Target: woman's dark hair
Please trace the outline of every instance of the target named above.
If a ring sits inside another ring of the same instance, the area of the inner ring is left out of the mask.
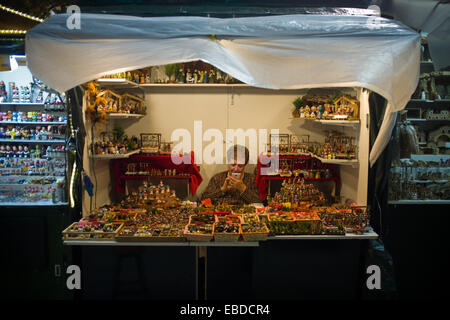
[[[239,145],[235,145],[231,147],[230,147],[227,152],[227,164],[231,163],[236,159],[239,164],[247,164],[249,160],[249,151],[245,146]],[[242,159],[245,159],[245,161],[242,161]]]

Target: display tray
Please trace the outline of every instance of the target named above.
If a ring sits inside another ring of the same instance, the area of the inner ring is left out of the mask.
[[[238,241],[241,235],[241,228],[239,224],[222,222],[224,223],[215,223],[214,228],[214,240],[217,242],[231,242]],[[238,232],[220,232],[216,231],[220,228],[221,225],[226,225],[233,226],[234,229],[237,229]]]
[[[115,239],[116,241],[129,242],[185,242],[186,240],[185,236],[178,236],[180,237],[174,236],[141,236],[127,235],[121,236],[123,235],[117,235]]]
[[[85,241],[94,240],[100,241],[105,240],[115,240],[117,235],[123,227],[123,223],[111,223],[119,226],[115,230],[110,232],[104,231],[89,231],[89,232],[74,230],[78,225],[78,221],[72,224],[62,232],[62,236],[63,240],[87,240]]]
[[[198,223],[192,222],[192,215],[189,219],[189,222],[186,226],[184,231],[184,235],[187,240],[192,241],[204,241],[208,242],[213,240],[214,238],[214,223]],[[208,229],[211,229],[211,233],[200,233],[192,232],[192,229],[206,227],[206,224]],[[197,227],[193,225],[195,225],[196,223]]]
[[[241,227],[241,232],[243,241],[265,241],[267,238],[269,234],[269,229],[268,229],[266,224],[258,222],[257,224],[262,226],[265,230],[266,231],[256,232],[246,232],[247,224],[242,224]]]

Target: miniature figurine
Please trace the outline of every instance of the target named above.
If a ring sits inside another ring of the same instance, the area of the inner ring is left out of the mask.
[[[186,76],[184,71],[181,67],[179,70],[178,77],[178,83],[185,83],[185,78]]]
[[[6,87],[4,81],[0,81],[0,102],[6,102],[7,100],[7,94]]]

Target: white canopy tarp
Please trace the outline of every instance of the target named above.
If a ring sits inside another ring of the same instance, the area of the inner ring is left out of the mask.
[[[272,89],[290,89],[334,87],[363,87],[378,93],[388,99],[388,105],[383,123],[370,155],[371,165],[375,162],[388,142],[396,119],[395,112],[403,109],[417,86],[420,66],[420,35],[398,22],[373,16],[291,15],[225,19],[196,17],[170,17],[144,18],[129,16],[90,14],[81,14],[80,29],[68,29],[69,14],[62,14],[53,16],[29,31],[26,36],[26,51],[29,68],[33,74],[58,91],[64,91],[107,74],[158,65],[201,60],[209,63],[243,82],[253,86]]]

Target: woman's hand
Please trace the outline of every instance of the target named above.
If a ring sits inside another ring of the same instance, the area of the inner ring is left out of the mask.
[[[225,193],[226,191],[230,189],[230,185],[229,180],[230,177],[227,177],[224,182],[224,183],[220,189],[221,189],[221,191]]]
[[[228,178],[227,176],[226,182],[228,179],[228,184],[230,189],[235,189],[242,193],[246,190],[246,185],[239,179],[237,179],[231,176],[229,176]]]

